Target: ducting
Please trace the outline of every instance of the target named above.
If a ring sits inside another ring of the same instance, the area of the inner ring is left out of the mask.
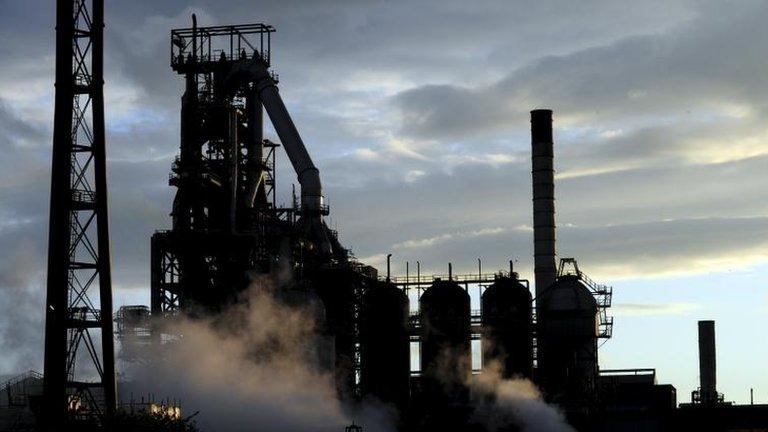
[[[321,252],[325,254],[330,254],[332,249],[323,220],[324,209],[322,187],[320,179],[319,170],[315,167],[299,133],[290,116],[279,94],[277,86],[264,63],[259,57],[255,55],[253,59],[245,60],[236,64],[227,78],[228,88],[235,88],[234,84],[243,78],[255,84],[258,96],[262,103],[278,135],[296,173],[301,187],[301,208],[304,222],[320,248]]]
[[[253,91],[247,95],[246,104],[246,111],[248,118],[248,125],[249,135],[247,140],[248,146],[248,158],[249,172],[245,203],[248,208],[253,208],[256,202],[258,192],[263,186],[265,178],[264,171],[262,166],[263,152],[263,125],[262,105],[255,91]]]

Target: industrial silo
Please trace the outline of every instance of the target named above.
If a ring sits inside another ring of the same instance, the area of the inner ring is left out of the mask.
[[[538,378],[547,398],[563,405],[588,405],[595,397],[598,368],[597,340],[599,320],[597,303],[591,291],[582,281],[578,275],[564,275],[558,277],[557,281],[542,293],[539,299],[537,312],[538,324],[537,342],[538,354]]]
[[[363,397],[373,397],[385,403],[391,404],[401,409],[406,407],[409,396],[410,359],[410,346],[408,328],[409,306],[408,296],[394,284],[383,282],[375,282],[367,289],[363,296],[360,318],[360,337],[361,369],[360,384]]]
[[[334,352],[334,374],[337,391],[342,399],[348,399],[354,396],[356,384],[355,375],[355,346],[356,342],[355,325],[356,305],[358,293],[362,291],[365,282],[363,276],[351,269],[339,268],[321,270],[311,275],[310,279],[325,308],[326,324],[324,330],[333,340]]]
[[[483,369],[487,368],[494,362],[499,362],[502,376],[506,378],[517,376],[531,379],[533,360],[532,331],[532,298],[529,288],[514,277],[499,277],[483,292],[482,299],[483,351]]]
[[[323,374],[331,373],[334,369],[334,339],[326,330],[326,312],[324,304],[314,288],[306,282],[299,282],[285,285],[274,291],[275,298],[280,305],[300,311],[309,319],[314,326],[315,331],[311,340],[306,341],[300,349],[303,357],[311,369]],[[253,286],[262,289],[266,289],[258,285]],[[271,291],[266,292],[271,295]]]
[[[421,344],[421,368],[423,379],[424,390],[433,401],[445,400],[450,403],[459,403],[465,400],[467,396],[465,384],[471,373],[470,295],[456,282],[437,279],[420,297],[420,318],[422,335]]]

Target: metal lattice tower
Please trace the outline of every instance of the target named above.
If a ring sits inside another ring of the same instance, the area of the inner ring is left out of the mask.
[[[103,424],[114,412],[116,401],[110,260],[108,231],[103,83],[103,33],[104,21],[103,0],[58,0],[57,5],[56,42],[56,86],[49,235],[44,376],[45,410],[44,418],[50,430],[65,430],[67,422],[81,420]]]

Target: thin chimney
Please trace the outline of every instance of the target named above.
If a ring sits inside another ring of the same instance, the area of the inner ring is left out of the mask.
[[[716,358],[715,335],[715,322],[710,320],[708,321],[698,321],[699,350],[700,380],[700,398],[702,403],[716,403],[718,400],[718,394],[716,388]]]
[[[552,120],[552,110],[545,109],[531,110],[532,160],[533,210],[534,242],[535,289],[537,301],[543,291],[555,282],[556,275],[555,248],[555,213],[554,190],[553,147]]]

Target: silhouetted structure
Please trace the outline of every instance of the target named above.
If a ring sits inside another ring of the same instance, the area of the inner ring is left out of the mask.
[[[595,404],[598,368],[597,345],[598,337],[610,338],[612,321],[605,312],[611,301],[611,287],[595,284],[580,271],[574,259],[562,259],[559,272],[555,266],[556,233],[555,224],[552,110],[533,110],[531,114],[533,205],[534,235],[534,253],[536,284],[537,338],[537,382],[542,388],[547,399],[580,411],[591,409]]]
[[[173,163],[169,184],[177,189],[172,212],[172,229],[154,234],[152,238],[152,279],[151,283],[152,315],[172,318],[180,310],[190,315],[216,313],[237,300],[239,295],[257,276],[271,275],[307,292],[310,298],[317,296],[322,300],[324,325],[320,330],[327,343],[319,358],[330,358],[339,393],[346,398],[356,397],[359,348],[357,319],[363,290],[376,279],[375,269],[356,263],[323,220],[330,210],[324,203],[320,176],[277,90],[277,76],[270,70],[272,26],[262,24],[198,27],[193,15],[193,28],[172,30],[171,68],[185,78],[186,86],[181,103],[181,137],[180,154]],[[275,200],[276,150],[282,145],[295,171],[300,188],[300,199],[288,207],[278,207]],[[275,143],[263,138],[263,114],[265,110],[282,143]],[[290,285],[280,289],[293,290]]]
[[[716,384],[716,355],[715,332],[715,322],[710,320],[698,321],[699,372],[700,380],[700,387],[692,393],[692,402],[707,405],[712,405],[724,402],[724,396],[717,391]]]
[[[453,402],[464,399],[466,381],[471,374],[470,340],[470,296],[456,281],[439,279],[434,281],[431,287],[424,292],[420,299],[421,337],[422,344],[421,359],[421,368],[425,390],[433,400],[444,397]]]
[[[333,367],[336,387],[340,397],[345,400],[354,399],[357,395],[357,385],[356,381],[358,346],[357,318],[360,307],[360,296],[372,281],[352,269],[338,268],[331,268],[314,271],[306,275],[314,290],[319,296],[325,308],[325,323],[324,330],[332,342],[333,350]]]
[[[409,301],[404,291],[389,282],[383,281],[375,284],[364,294],[360,319],[361,365],[360,387],[363,395],[375,397],[382,402],[392,404],[402,411],[406,408],[409,400],[410,350],[408,319],[409,315]]]
[[[549,399],[564,405],[580,404],[591,405],[596,394],[598,368],[597,345],[597,331],[599,324],[598,305],[592,293],[584,283],[576,267],[576,272],[561,274],[555,283],[542,293],[539,300],[538,319],[539,381]]]
[[[466,421],[465,412],[469,397],[468,381],[472,374],[470,320],[470,296],[460,285],[449,278],[449,280],[436,279],[420,298],[421,368],[421,391],[419,403],[424,410],[423,423],[426,430],[441,430],[451,426],[455,427]]]
[[[535,290],[538,308],[538,298],[544,290],[554,283],[557,271],[555,258],[556,252],[554,178],[553,157],[552,111],[545,109],[531,111],[532,166],[533,212]]]
[[[56,35],[56,86],[49,229],[44,374],[45,414],[42,418],[49,430],[66,430],[73,419],[97,423],[107,421],[114,412],[116,401],[112,313],[112,300],[106,174],[103,83],[103,35],[104,19],[103,0],[61,0],[57,2]],[[100,332],[100,344],[95,343],[92,331]],[[98,297],[98,307],[93,301]]]
[[[502,376],[506,378],[516,377],[531,378],[533,365],[533,343],[532,298],[529,288],[517,279],[517,275],[513,272],[510,277],[500,277],[482,293],[483,359],[484,368],[495,361],[499,362]]]
[[[249,282],[248,272],[271,273],[279,267],[291,271],[308,270],[328,265],[343,266],[348,262],[348,252],[338,244],[335,233],[328,229],[322,219],[329,211],[323,200],[319,172],[313,163],[278,93],[276,76],[269,71],[272,27],[264,24],[178,29],[172,32],[172,68],[186,79],[186,88],[182,101],[180,156],[174,162],[169,184],[177,188],[172,210],[173,226],[170,231],[156,233],[153,237],[152,313],[168,313],[180,309],[214,311],[229,303]],[[288,208],[277,208],[274,196],[275,180],[275,149],[280,145],[263,139],[263,107],[267,113],[296,172],[301,189],[301,201]]]

